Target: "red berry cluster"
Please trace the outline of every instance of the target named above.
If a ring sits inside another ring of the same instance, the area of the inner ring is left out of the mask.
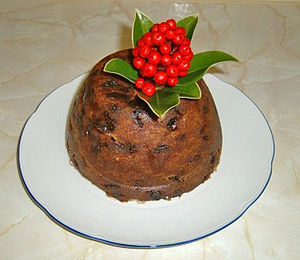
[[[152,96],[156,91],[155,85],[164,85],[175,86],[178,82],[178,77],[186,76],[190,66],[190,62],[193,57],[193,53],[190,47],[190,40],[186,36],[186,32],[185,28],[176,26],[176,22],[174,19],[170,19],[165,22],[153,25],[150,32],[147,32],[143,37],[138,40],[137,45],[132,51],[134,57],[133,62],[134,67],[139,70],[141,77],[136,80],[135,84],[137,88],[142,90],[145,95]]]

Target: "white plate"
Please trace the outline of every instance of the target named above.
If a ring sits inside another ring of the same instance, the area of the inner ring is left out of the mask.
[[[274,153],[274,142],[270,128],[262,113],[254,103],[238,89],[223,82],[214,76],[207,74],[204,78],[214,98],[220,117],[223,133],[223,148],[219,167],[209,180],[192,191],[170,201],[153,201],[140,204],[134,201],[123,203],[108,197],[103,192],[81,176],[70,164],[65,144],[65,130],[67,116],[72,98],[85,76],[85,74],[58,88],[47,96],[41,103],[25,124],[19,143],[19,166],[21,178],[28,192],[36,204],[56,222],[65,228],[81,236],[116,245],[132,247],[160,247],[176,245],[194,241],[210,235],[226,227],[236,220],[255,202],[265,189],[270,178]]]

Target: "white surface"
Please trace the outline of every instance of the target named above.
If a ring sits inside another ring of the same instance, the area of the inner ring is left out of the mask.
[[[237,89],[209,74],[204,77],[215,100],[221,122],[223,134],[223,148],[219,167],[209,180],[184,196],[167,201],[162,200],[139,204],[135,202],[123,203],[108,197],[99,189],[94,186],[80,175],[70,164],[65,145],[65,128],[68,111],[74,94],[84,75],[79,77],[55,90],[43,100],[37,109],[27,122],[22,133],[19,150],[19,160],[22,177],[27,188],[38,204],[52,217],[59,223],[77,233],[94,239],[123,245],[148,247],[163,246],[187,242],[206,236],[223,228],[238,218],[259,196],[265,187],[270,177],[274,150],[272,135],[264,117],[255,104]]]

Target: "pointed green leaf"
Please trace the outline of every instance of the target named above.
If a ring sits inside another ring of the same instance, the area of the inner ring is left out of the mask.
[[[180,101],[179,97],[177,93],[167,92],[159,90],[157,90],[155,94],[153,96],[149,97],[139,93],[139,97],[147,103],[151,109],[157,116],[162,117],[172,108],[178,105],[179,105]]]
[[[177,86],[187,85],[192,84],[192,83],[197,81],[203,77],[203,76],[206,72],[208,68],[206,69],[204,69],[193,72],[192,73],[188,73],[185,77],[179,78],[179,82],[178,82]]]
[[[136,13],[133,25],[132,32],[132,43],[133,47],[137,46],[137,41],[146,33],[150,31],[150,30],[153,25],[153,21],[146,15],[137,9],[136,8]]]
[[[186,76],[179,79],[179,83],[176,85],[186,85],[196,81],[203,77],[203,76],[211,66],[220,62],[227,61],[238,61],[236,58],[224,52],[218,51],[206,51],[208,52],[204,52],[196,54],[191,61],[190,69],[189,70],[187,75]]]
[[[198,22],[198,15],[193,15],[185,17],[177,22],[177,26],[180,26],[185,28],[186,30],[186,37],[189,37],[187,38],[192,39],[193,34],[196,26]]]
[[[178,94],[180,98],[199,99],[201,96],[201,90],[199,86],[196,82],[193,82],[193,83],[185,85],[178,86],[178,85],[174,87],[166,87],[160,91],[166,92],[178,93],[176,94]]]
[[[120,75],[132,82],[135,82],[138,78],[138,72],[128,63],[124,60],[119,58],[114,58],[107,62],[103,70],[103,71]]]
[[[189,71],[189,73],[199,70],[208,68],[213,65],[220,62],[227,61],[238,61],[236,58],[231,55],[224,52],[218,51],[207,51],[205,52],[199,53],[195,55],[191,61],[191,65]]]

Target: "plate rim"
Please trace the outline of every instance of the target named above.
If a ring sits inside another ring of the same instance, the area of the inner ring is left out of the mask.
[[[265,190],[268,185],[272,175],[274,156],[275,158],[275,140],[269,123],[261,109],[256,104],[250,97],[237,87],[226,82],[214,75],[207,73],[210,77],[214,77],[224,83],[228,86],[237,90],[240,94],[244,96],[255,106],[262,116],[266,124],[270,134],[272,147],[272,154],[269,162],[270,168],[267,179],[264,185],[259,193],[252,199],[250,201],[246,207],[230,221],[224,225],[212,231],[194,238],[177,242],[170,243],[154,244],[131,244],[118,242],[87,234],[84,233],[64,223],[56,217],[40,202],[36,199],[26,183],[22,169],[21,156],[21,147],[24,131],[29,121],[38,111],[43,102],[51,95],[56,91],[68,84],[81,77],[84,79],[88,72],[86,72],[77,76],[71,80],[67,82],[62,84],[51,91],[41,100],[35,109],[26,120],[22,128],[19,138],[17,148],[17,162],[18,174],[24,189],[29,197],[46,215],[48,217],[57,224],[64,229],[74,234],[84,238],[114,246],[120,247],[131,248],[150,249],[159,248],[163,248],[182,245],[194,242],[212,235],[224,229],[229,226],[235,222],[244,215],[247,210],[259,199]]]

